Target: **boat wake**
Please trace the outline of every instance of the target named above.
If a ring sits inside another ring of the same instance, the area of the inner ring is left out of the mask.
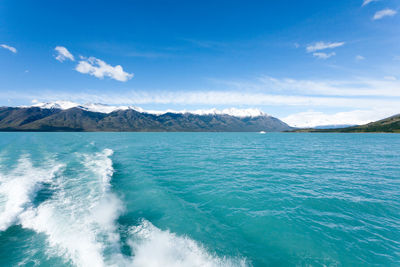
[[[13,225],[21,225],[24,229],[29,229],[46,236],[46,254],[50,257],[62,257],[65,263],[77,266],[247,266],[246,260],[219,257],[209,252],[200,244],[185,236],[179,236],[167,230],[163,231],[156,227],[150,222],[144,219],[137,225],[133,225],[128,228],[126,245],[131,249],[130,254],[122,253],[121,228],[116,221],[124,211],[124,206],[122,202],[112,190],[111,181],[114,171],[111,157],[114,152],[108,148],[100,152],[89,154],[75,154],[75,161],[63,165],[47,160],[47,165],[39,167],[33,166],[28,156],[22,157],[12,172],[0,174],[0,231],[4,231]],[[35,205],[35,200],[39,191],[47,186],[53,191],[50,197]]]
[[[9,227],[19,221],[21,214],[32,206],[36,194],[42,187],[44,183],[50,183],[62,166],[61,164],[51,164],[46,168],[41,168],[33,167],[31,162],[25,154],[18,162],[17,168],[16,168],[6,175],[1,173],[0,174],[0,231],[4,231]]]

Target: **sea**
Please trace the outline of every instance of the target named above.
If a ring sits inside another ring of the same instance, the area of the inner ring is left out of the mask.
[[[400,266],[400,134],[274,133],[10,133],[0,133],[0,266],[163,266],[395,266]]]

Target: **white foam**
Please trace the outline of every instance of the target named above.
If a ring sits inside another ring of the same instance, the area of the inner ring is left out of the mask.
[[[121,240],[118,228],[117,220],[123,211],[123,205],[119,198],[111,191],[111,179],[114,172],[111,157],[114,151],[106,149],[101,152],[92,154],[75,154],[81,165],[75,165],[76,176],[71,176],[73,170],[69,170],[69,176],[57,175],[57,179],[47,178],[52,181],[55,191],[51,198],[41,203],[38,207],[24,206],[28,200],[21,195],[15,196],[21,199],[17,215],[22,227],[27,228],[46,235],[48,244],[47,253],[51,256],[63,257],[67,262],[77,266],[113,266],[152,267],[163,266],[167,267],[200,266],[208,267],[219,266],[245,266],[246,262],[242,259],[235,259],[221,258],[209,252],[194,240],[184,236],[179,236],[169,231],[162,231],[144,219],[138,226],[130,227],[128,244],[131,248],[133,256],[124,255],[120,250]],[[18,169],[27,166],[29,170],[35,170],[27,162],[23,161]],[[14,189],[33,187],[22,185]],[[26,189],[24,195],[30,195]]]
[[[7,174],[0,174],[0,231],[4,231],[10,226],[18,222],[20,214],[32,205],[32,202],[35,197],[37,192],[41,189],[43,183],[50,182],[56,173],[63,165],[54,165],[48,169],[44,168],[34,167],[28,157],[24,156],[19,160],[16,168]]]
[[[53,255],[62,256],[77,266],[107,266],[104,252],[107,248],[112,254],[119,253],[119,235],[116,230],[115,222],[122,210],[122,205],[119,199],[109,191],[111,177],[113,172],[111,158],[112,150],[107,149],[102,152],[91,155],[81,155],[84,168],[75,179],[68,177],[61,178],[58,182],[57,191],[51,199],[43,203],[36,209],[30,209],[22,215],[22,226],[46,234],[49,245],[48,253]]]
[[[131,234],[132,238],[129,242],[134,256],[132,266],[137,267],[183,267],[190,266],[194,267],[239,266],[246,266],[247,264],[244,259],[235,259],[221,258],[211,254],[194,240],[184,236],[178,236],[175,234],[168,231],[163,231],[159,229],[146,220],[143,220],[140,225],[131,228]]]

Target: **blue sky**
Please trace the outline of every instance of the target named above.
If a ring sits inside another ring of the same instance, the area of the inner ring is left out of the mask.
[[[94,102],[135,105],[148,109],[202,109],[216,107],[258,108],[293,125],[304,125],[338,123],[361,123],[400,113],[400,2],[392,0],[280,1],[76,1],[26,1],[2,0],[0,6],[0,104],[9,106],[28,105],[34,100],[41,101],[68,100],[81,103]]]

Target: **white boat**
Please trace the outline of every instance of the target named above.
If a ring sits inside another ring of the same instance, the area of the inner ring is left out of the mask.
[[[262,134],[266,134],[266,132],[265,131],[261,131],[258,133]]]

